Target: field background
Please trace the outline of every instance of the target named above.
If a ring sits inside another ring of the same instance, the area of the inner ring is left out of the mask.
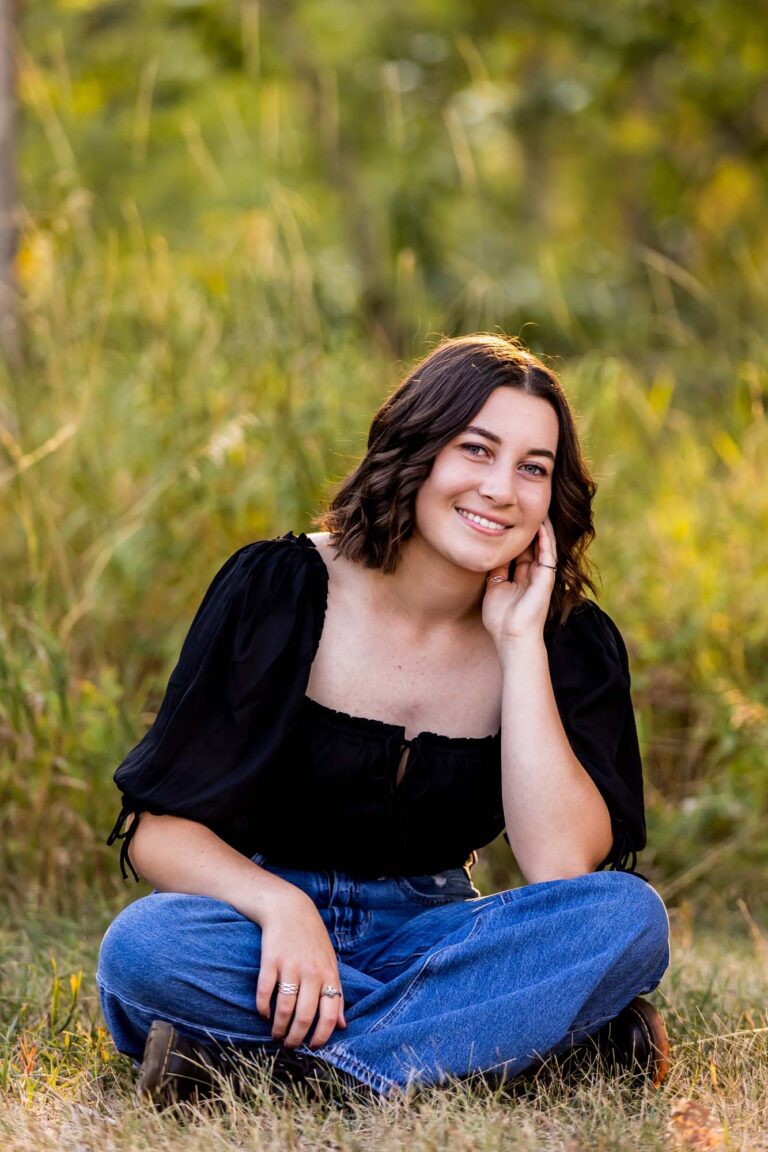
[[[467,1103],[435,1104],[420,1129],[411,1115],[344,1132],[306,1130],[304,1143],[385,1148],[406,1134],[418,1149],[437,1146],[444,1106],[460,1147],[664,1147],[672,1097],[702,1093],[724,1123],[727,1147],[765,1147],[765,998],[768,777],[768,434],[765,414],[768,294],[768,26],[741,0],[510,3],[352,0],[26,0],[19,21],[22,365],[0,369],[0,860],[5,928],[0,943],[0,1089],[13,1104],[5,1147],[35,1146],[67,1141],[68,1123],[84,1148],[156,1146],[161,1131],[129,1111],[128,1077],[105,1044],[92,994],[97,937],[120,902],[133,897],[103,841],[116,814],[112,770],[151,720],[186,627],[207,582],[228,553],[251,539],[310,527],[328,488],[360,453],[372,408],[441,334],[503,329],[553,361],[571,395],[600,485],[596,506],[601,603],[618,621],[628,642],[648,786],[650,845],[640,864],[670,904],[680,967],[666,987],[681,1064],[666,1097],[633,1102],[601,1081],[596,1102],[522,1103],[502,1132],[487,1101],[479,1128],[462,1121]],[[486,890],[516,882],[510,859],[499,844],[484,854],[478,874]],[[209,1121],[184,1131],[190,1149],[231,1139]],[[231,1138],[285,1147],[278,1125]]]

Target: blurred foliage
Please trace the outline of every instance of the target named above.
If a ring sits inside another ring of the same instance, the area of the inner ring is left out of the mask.
[[[620,0],[605,9],[587,3],[373,0],[362,9],[346,0],[26,0],[20,32],[23,226],[18,262],[26,345],[24,371],[0,381],[0,597],[0,857],[11,881],[69,894],[78,877],[112,883],[114,867],[101,843],[114,809],[110,772],[151,716],[195,603],[222,558],[248,539],[306,527],[320,506],[325,482],[342,475],[364,442],[367,419],[402,367],[442,333],[502,328],[557,359],[600,476],[597,548],[605,606],[619,621],[630,646],[648,781],[651,845],[642,865],[674,900],[753,897],[765,890],[768,727],[767,497],[765,493],[768,236],[764,226],[768,128],[768,30],[740,0],[704,0],[693,8],[662,0]],[[483,865],[491,883],[509,882],[509,859],[495,848]]]

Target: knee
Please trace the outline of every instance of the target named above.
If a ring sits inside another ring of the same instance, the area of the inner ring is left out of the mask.
[[[616,930],[621,929],[631,942],[630,949],[644,968],[652,968],[662,973],[669,959],[669,923],[666,908],[661,898],[651,885],[641,878],[630,873],[606,872],[597,875],[602,876],[610,904],[606,910],[610,920]]]
[[[114,991],[121,990],[130,972],[136,968],[151,968],[151,964],[145,964],[146,957],[139,955],[143,932],[135,930],[147,918],[141,914],[146,898],[126,907],[110,925],[102,941],[99,953],[97,968],[97,980],[100,985]]]
[[[102,987],[126,999],[137,999],[146,994],[147,986],[156,983],[162,984],[168,977],[168,964],[178,952],[176,947],[180,921],[178,900],[183,898],[156,894],[138,900],[124,909],[111,924],[103,939],[98,960],[97,979]]]

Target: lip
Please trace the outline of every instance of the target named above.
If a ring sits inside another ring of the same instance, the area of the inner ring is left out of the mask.
[[[480,533],[495,536],[500,536],[509,529],[512,525],[497,521],[484,513],[475,512],[474,510],[457,507],[455,510],[460,517],[463,523]],[[479,516],[498,525],[498,528],[489,528],[474,521],[468,518],[467,513],[471,515]]]

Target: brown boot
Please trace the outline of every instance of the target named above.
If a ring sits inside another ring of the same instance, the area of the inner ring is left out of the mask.
[[[639,1079],[647,1079],[656,1087],[660,1086],[669,1073],[669,1041],[663,1019],[659,1011],[649,1001],[637,996],[617,1017],[604,1026],[594,1038],[597,1048],[620,1070],[630,1072]]]
[[[146,1041],[136,1089],[137,1099],[143,1103],[149,1103],[160,1109],[186,1101],[202,1098],[210,1094],[217,1080],[228,1071],[224,1061],[211,1049],[182,1035],[168,1021],[156,1020],[151,1025]]]

